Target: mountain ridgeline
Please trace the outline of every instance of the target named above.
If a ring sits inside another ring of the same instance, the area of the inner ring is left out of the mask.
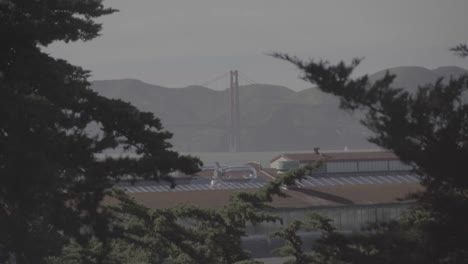
[[[357,118],[339,109],[337,99],[312,88],[296,92],[286,87],[266,84],[253,84],[240,87],[241,151],[275,151],[310,150],[317,146],[323,149],[360,149],[373,147],[366,140],[370,132],[360,125]],[[160,118],[165,128],[175,134],[171,142],[176,150],[186,152],[219,152],[228,151],[228,142],[230,123],[230,103],[228,90],[217,91],[201,86],[190,86],[183,88],[168,88],[149,84],[133,79],[94,81],[91,88],[104,96],[130,102],[142,110],[152,112]],[[466,69],[450,66],[431,70],[420,67],[400,67],[389,69],[390,73],[397,75],[393,85],[414,91],[418,85],[433,83],[439,78],[449,79],[468,73]],[[368,76],[372,80],[376,80],[384,76],[386,70]]]

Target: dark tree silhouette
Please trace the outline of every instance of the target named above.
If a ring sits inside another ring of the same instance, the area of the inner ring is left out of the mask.
[[[382,235],[379,240],[372,236],[364,248],[371,249],[372,254],[365,250],[359,251],[369,258],[360,258],[355,254],[345,254],[346,250],[341,251],[342,260],[352,263],[393,263],[395,259],[400,259],[399,263],[464,263],[468,258],[468,178],[468,105],[467,100],[468,76],[463,76],[457,79],[451,79],[446,82],[440,79],[434,84],[419,87],[416,93],[412,94],[399,87],[391,86],[395,76],[388,74],[382,79],[372,83],[367,76],[351,78],[353,71],[360,63],[360,59],[354,59],[349,65],[343,62],[333,65],[326,61],[303,61],[298,58],[283,54],[273,54],[273,56],[290,62],[297,66],[302,73],[301,78],[317,86],[321,91],[335,95],[341,99],[340,107],[349,111],[361,110],[366,114],[361,123],[374,132],[369,141],[394,152],[402,161],[413,166],[420,178],[425,191],[414,195],[418,200],[419,207],[406,219],[396,226],[380,227],[386,236]],[[455,50],[463,57],[467,46],[461,45]],[[387,239],[395,243],[378,243]],[[401,234],[401,236],[391,236],[392,232]],[[413,246],[405,249],[408,245]]]
[[[101,241],[95,239],[85,244],[80,244],[73,241],[64,248],[63,254],[48,258],[48,264],[71,263],[85,263],[96,264],[101,263],[124,264],[137,263],[159,264],[167,262],[177,264],[194,263],[257,264],[262,263],[252,259],[249,253],[242,248],[242,237],[246,236],[246,225],[283,220],[267,211],[272,209],[269,204],[275,196],[286,196],[282,191],[283,186],[290,185],[310,174],[321,162],[287,172],[283,176],[269,183],[255,192],[239,192],[232,195],[229,203],[220,210],[204,209],[193,206],[183,205],[165,209],[150,210],[139,204],[133,199],[120,190],[114,189],[110,194],[118,203],[104,207],[113,231],[108,239]],[[318,217],[316,222],[310,221],[307,226],[316,229],[324,230],[331,234],[327,220]]]
[[[117,11],[103,6],[101,0],[62,0],[58,1],[40,0],[1,0],[0,5],[0,126],[0,245],[20,263],[41,263],[44,257],[60,251],[64,237],[75,237],[79,242],[91,235],[104,236],[107,222],[99,208],[106,189],[122,176],[135,178],[169,179],[168,173],[179,170],[189,173],[197,170],[200,162],[190,157],[182,156],[170,150],[171,146],[167,141],[172,135],[164,130],[159,120],[150,113],[141,112],[129,104],[121,101],[104,98],[89,89],[88,72],[63,60],[53,58],[41,49],[55,41],[88,41],[98,36],[102,26],[95,22],[96,18]],[[135,155],[125,158],[97,158],[97,155],[116,150],[125,150]]]
[[[468,56],[468,46],[465,44],[459,44],[459,45],[451,49],[451,51],[452,51],[457,55],[464,58]]]

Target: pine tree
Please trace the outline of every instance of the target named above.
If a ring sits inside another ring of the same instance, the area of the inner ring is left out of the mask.
[[[77,243],[73,241],[66,246],[61,254],[47,258],[47,264],[70,263],[83,263],[96,264],[100,263],[125,264],[141,263],[150,264],[172,263],[177,264],[216,263],[235,264],[259,264],[242,246],[242,238],[246,236],[246,226],[267,222],[282,222],[281,218],[269,212],[273,209],[269,204],[275,196],[283,197],[282,186],[293,185],[296,180],[300,180],[311,173],[321,162],[287,172],[282,177],[270,182],[255,192],[237,192],[232,195],[228,204],[219,210],[205,209],[188,205],[181,205],[170,208],[151,210],[140,204],[135,199],[118,189],[114,189],[108,193],[117,202],[112,205],[102,207],[109,220],[112,231],[110,236],[104,240],[93,239],[87,243]],[[333,233],[329,224],[324,218],[317,218],[317,221],[308,223],[311,228],[323,230],[327,233]]]
[[[348,263],[465,263],[468,258],[468,170],[468,105],[467,97],[468,85],[468,76],[447,80],[439,79],[436,83],[419,87],[416,93],[412,94],[401,88],[391,86],[395,76],[388,74],[381,80],[370,82],[368,76],[351,78],[353,71],[360,63],[359,59],[354,59],[350,65],[343,62],[333,65],[326,61],[303,61],[298,58],[283,54],[274,54],[274,56],[293,63],[302,73],[302,79],[315,85],[322,91],[339,97],[341,101],[340,107],[349,111],[362,111],[365,115],[361,122],[374,133],[369,141],[394,152],[402,161],[412,166],[419,175],[425,191],[413,196],[418,199],[418,208],[400,223],[379,228],[375,230],[380,235],[351,239],[344,243],[335,244],[343,251],[337,256]],[[466,56],[466,45],[460,45],[453,49],[459,56]],[[330,240],[321,245],[336,243]]]
[[[89,88],[89,72],[60,59],[56,59],[44,52],[43,48],[55,41],[88,41],[98,36],[102,26],[94,20],[101,16],[113,13],[114,9],[104,7],[101,0],[62,0],[58,1],[40,0],[1,0],[0,5],[0,78],[0,245],[19,263],[41,263],[45,256],[53,255],[60,251],[63,243],[73,236],[78,243],[92,236],[103,237],[107,231],[108,222],[101,212],[100,205],[107,189],[123,176],[140,179],[170,180],[169,173],[178,170],[190,173],[198,169],[200,162],[192,157],[182,156],[172,150],[167,140],[171,138],[171,134],[163,129],[161,122],[150,113],[141,112],[130,104],[117,100],[111,100],[100,96]],[[123,158],[98,158],[98,154],[104,154],[111,150],[126,151],[134,155]]]

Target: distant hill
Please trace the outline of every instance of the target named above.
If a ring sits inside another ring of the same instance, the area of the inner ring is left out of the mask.
[[[444,77],[445,79],[456,78],[468,73],[468,70],[465,69],[460,67],[454,66],[446,66],[444,67],[440,67],[433,70],[432,71],[439,77]]]
[[[454,66],[440,67],[433,70],[428,69],[423,67],[411,66],[405,66],[403,67],[398,67],[392,68],[378,72],[369,76],[370,80],[374,81],[380,79],[384,76],[387,71],[391,74],[397,75],[392,86],[397,87],[404,88],[410,91],[415,91],[417,87],[423,85],[433,83],[440,78],[444,78],[447,82],[451,77],[454,78],[458,77],[464,74],[468,74],[468,70],[458,67]]]
[[[241,121],[241,151],[280,151],[309,150],[317,146],[323,149],[344,149],[369,148],[372,146],[365,140],[369,135],[368,131],[360,125],[356,118],[338,108],[338,99],[313,88],[297,92],[286,87],[266,84],[254,84],[240,87]],[[200,86],[190,86],[182,88],[167,88],[132,79],[123,79],[119,80],[94,81],[91,88],[104,96],[130,102],[142,110],[152,112],[161,119],[165,128],[175,134],[172,142],[176,150],[188,152],[217,151],[227,151],[227,144],[229,121],[229,90],[218,91]],[[420,67],[398,67],[387,70],[391,73],[397,75],[394,85],[413,91],[420,85],[434,82],[440,77],[449,78],[468,73],[465,69],[457,67],[443,67],[432,70]],[[384,76],[386,70],[370,75],[370,80],[376,80]]]

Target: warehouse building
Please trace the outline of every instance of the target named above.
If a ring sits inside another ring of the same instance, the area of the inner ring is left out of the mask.
[[[281,171],[285,171],[296,168],[302,165],[313,163],[322,160],[326,163],[314,173],[321,174],[346,173],[390,172],[411,171],[411,167],[401,162],[392,152],[382,151],[360,151],[352,152],[348,151],[346,152],[335,152],[327,153],[327,152],[319,154],[315,153],[286,153],[273,158],[270,162],[270,167]]]
[[[297,166],[321,160],[325,156],[327,160],[320,170],[297,182],[295,186],[289,187],[284,191],[289,197],[274,199],[271,205],[279,213],[289,219],[291,215],[299,215],[308,210],[320,210],[329,216],[336,219],[335,223],[348,223],[339,224],[338,228],[358,230],[365,223],[375,221],[387,221],[399,216],[408,206],[412,202],[404,199],[408,194],[420,191],[419,177],[411,171],[411,167],[401,163],[393,153],[380,151],[369,151],[365,152],[335,152],[322,155],[313,153],[289,154],[280,155],[271,161],[271,168],[263,168],[256,162],[234,167],[226,166],[221,168],[222,172],[216,172],[216,168],[210,167],[206,168],[197,174],[177,180],[178,185],[172,190],[168,184],[152,182],[141,182],[134,185],[121,186],[130,194],[149,208],[162,208],[174,206],[181,203],[194,205],[206,208],[219,209],[228,203],[230,195],[237,191],[254,191],[264,186],[270,181],[280,177],[286,168],[290,169],[295,166],[284,165],[293,163]],[[375,213],[358,213],[364,210],[375,210]],[[223,180],[218,176],[223,173]],[[358,218],[352,211],[357,211]],[[245,175],[242,175],[244,169]]]
[[[317,212],[333,220],[334,227],[343,232],[359,232],[363,226],[369,223],[386,222],[400,218],[415,202],[406,198],[409,194],[422,191],[423,187],[419,183],[419,177],[411,171],[410,167],[400,162],[395,155],[389,152],[365,152],[326,153],[326,163],[320,170],[297,182],[295,186],[285,188],[284,193],[289,197],[283,198],[275,197],[271,203],[271,212],[283,218],[285,225],[296,219],[304,220],[309,212]],[[138,201],[147,207],[157,209],[172,207],[182,203],[210,209],[221,209],[228,203],[231,195],[238,191],[255,191],[280,176],[289,169],[323,159],[323,155],[312,153],[284,154],[272,159],[270,168],[262,168],[261,164],[251,163],[234,167],[225,166],[220,168],[209,167],[194,175],[178,178],[176,187],[172,188],[167,184],[159,182],[138,182],[134,184],[121,184],[119,185]],[[280,223],[265,223],[247,227],[246,248],[253,251],[255,257],[268,257],[270,250],[277,246],[268,234],[282,227]]]

